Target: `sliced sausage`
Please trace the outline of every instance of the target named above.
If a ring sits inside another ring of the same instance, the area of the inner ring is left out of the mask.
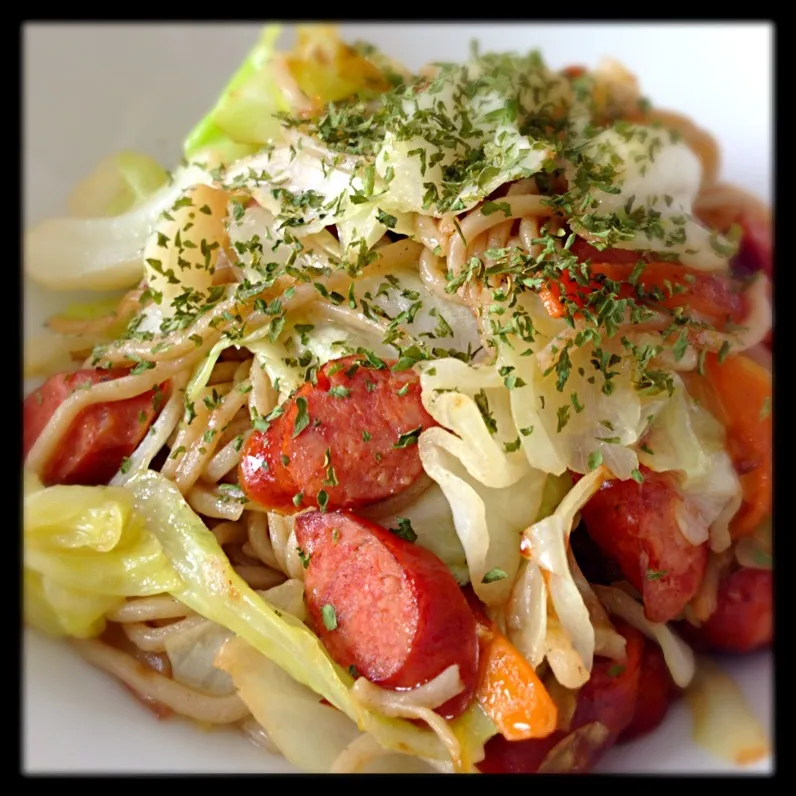
[[[636,705],[632,720],[619,736],[618,742],[625,742],[650,732],[659,726],[665,717],[673,701],[680,695],[681,691],[674,682],[659,646],[645,639]]]
[[[478,680],[478,642],[476,621],[462,592],[449,570],[433,553],[345,510],[331,513],[309,512],[298,515],[295,521],[296,542],[308,560],[305,573],[305,592],[310,622],[335,661],[384,688],[411,688],[424,684],[456,663],[465,689],[437,711],[449,718],[462,712],[470,702]]]
[[[485,746],[486,757],[478,766],[483,773],[536,773],[557,747],[580,729],[595,722],[602,724],[608,731],[597,744],[579,743],[574,746],[574,757],[569,762],[570,773],[589,771],[616,740],[633,719],[639,685],[644,639],[640,633],[625,623],[617,621],[614,626],[626,639],[627,659],[623,665],[604,658],[595,658],[590,680],[578,691],[576,707],[568,730],[558,730],[546,738],[512,742],[507,741],[500,735],[493,737]]]
[[[773,638],[773,576],[770,570],[750,568],[739,568],[720,584],[716,610],[698,629],[686,622],[682,623],[683,635],[695,646],[707,651],[743,653],[771,646]]]
[[[653,472],[643,467],[644,482],[608,480],[581,511],[586,531],[606,555],[616,561],[627,580],[642,594],[647,618],[654,622],[666,622],[676,617],[696,593],[703,579],[708,557],[707,543],[695,547],[682,535],[676,517],[676,508],[681,499],[672,476]]]
[[[107,484],[118,470],[124,458],[130,456],[145,436],[167,397],[167,383],[132,398],[90,405],[79,413],[60,442],[56,451],[44,467],[41,480],[45,485],[60,484],[76,484],[90,486]],[[128,370],[121,368],[107,370],[88,369],[54,375],[25,399],[23,407],[23,456],[26,457],[57,408],[77,389],[91,389],[92,385],[127,376]]]
[[[580,285],[566,271],[562,271],[558,280],[548,284],[541,292],[548,313],[555,317],[562,317],[566,312],[562,300],[562,292],[570,304],[580,307],[586,306],[589,293],[602,287],[601,276],[618,283],[618,294],[623,298],[656,304],[669,309],[687,307],[690,312],[697,313],[722,330],[729,321],[739,326],[748,314],[748,306],[743,294],[743,282],[721,275],[709,274],[671,262],[648,261],[634,285],[628,281],[639,259],[649,259],[649,253],[616,249],[607,249],[601,252],[578,238],[571,248],[581,262],[589,259],[592,278],[589,285]]]
[[[273,511],[284,513],[291,513],[299,510],[301,497],[300,490],[290,476],[281,453],[281,439],[290,435],[284,414],[272,422],[266,433],[254,431],[244,445],[238,470],[239,482],[243,490],[251,500]]]
[[[254,431],[245,445],[239,471],[242,487],[251,500],[270,509],[288,511],[311,507],[356,509],[384,499],[405,489],[421,475],[422,469],[416,442],[421,431],[436,424],[422,406],[419,376],[411,370],[398,372],[391,370],[389,362],[378,368],[359,355],[328,362],[318,371],[316,383],[305,383],[286,405],[283,415],[264,432]],[[327,500],[318,500],[323,492]]]

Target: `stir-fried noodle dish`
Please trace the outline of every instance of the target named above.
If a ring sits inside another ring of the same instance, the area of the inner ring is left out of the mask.
[[[771,215],[764,202],[721,180],[717,143],[685,117],[656,107],[642,96],[636,78],[616,61],[552,71],[539,54],[471,53],[463,63],[434,63],[413,74],[370,44],[344,44],[329,26],[306,26],[289,53],[276,51],[277,28],[268,26],[209,114],[186,136],[183,162],[171,174],[143,153],[126,152],[106,158],[75,188],[63,218],[47,220],[25,234],[27,276],[51,289],[103,291],[97,302],[69,306],[26,343],[24,418],[24,608],[26,624],[63,640],[163,719],[182,715],[204,726],[232,726],[306,772],[564,772],[590,770],[610,747],[655,729],[681,695],[693,711],[693,738],[711,753],[742,765],[768,756],[768,739],[737,686],[707,655],[756,651],[772,644]]]

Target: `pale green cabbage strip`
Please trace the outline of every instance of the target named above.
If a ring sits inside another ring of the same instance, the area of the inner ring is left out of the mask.
[[[124,151],[103,159],[91,173],[77,185],[68,198],[68,207],[71,215],[88,218],[118,215],[130,209],[164,185],[168,180],[169,175],[153,157],[133,151]]]
[[[185,157],[189,160],[194,160],[210,150],[224,163],[231,162],[252,153],[270,138],[279,134],[280,124],[274,116],[276,112],[289,110],[289,106],[268,69],[281,28],[278,24],[265,27],[257,43],[225,88],[214,107],[194,128],[187,137],[184,144]]]

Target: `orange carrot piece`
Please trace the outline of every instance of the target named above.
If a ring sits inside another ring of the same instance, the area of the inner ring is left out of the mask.
[[[548,285],[540,288],[539,293],[548,315],[554,318],[560,318],[564,316],[565,312],[563,304],[560,299],[560,291],[558,286],[552,282]]]
[[[733,540],[749,535],[772,510],[773,433],[771,409],[772,393],[771,373],[748,357],[741,355],[728,356],[720,365],[716,354],[707,354],[705,362],[705,377],[694,373],[684,374],[689,393],[706,407],[725,427],[728,453],[739,476],[743,491],[743,503],[730,524],[730,532]]]
[[[772,392],[771,373],[747,357],[741,355],[729,356],[720,365],[715,354],[706,357],[706,373],[716,392],[723,416],[718,417],[725,423],[728,451],[738,472],[743,489],[743,503],[730,524],[731,536],[736,539],[751,533],[770,512],[772,507],[773,431],[771,410]]]
[[[509,640],[493,626],[488,629],[481,625],[481,667],[480,680],[476,696],[482,708],[507,740],[515,741],[546,737],[555,731],[557,722],[557,707],[531,665]]]

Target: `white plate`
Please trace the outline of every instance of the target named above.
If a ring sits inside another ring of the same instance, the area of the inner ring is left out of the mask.
[[[26,225],[62,212],[67,191],[104,156],[123,148],[136,148],[157,157],[167,168],[178,162],[183,136],[209,108],[259,32],[254,25],[27,25],[24,34],[24,209]],[[640,76],[643,92],[658,106],[684,112],[718,136],[724,155],[723,177],[768,198],[771,186],[771,25],[578,25],[513,23],[501,25],[381,24],[341,25],[343,38],[370,40],[414,69],[431,60],[463,60],[472,39],[480,39],[483,50],[540,49],[554,68],[576,63],[594,67],[602,55],[617,57]],[[180,720],[158,721],[105,674],[92,670],[65,647],[27,631],[25,637],[24,674],[24,766],[27,771],[226,772],[278,772],[294,770],[284,760],[266,755],[237,734],[225,731],[204,732]],[[702,752],[690,741],[690,720],[684,705],[678,704],[655,734],[613,750],[600,767],[600,771],[673,773],[739,771]],[[737,678],[765,727],[772,725],[772,659],[767,653],[721,663]],[[64,301],[63,297],[25,286],[25,334],[30,334]],[[772,772],[770,759],[744,771]]]

